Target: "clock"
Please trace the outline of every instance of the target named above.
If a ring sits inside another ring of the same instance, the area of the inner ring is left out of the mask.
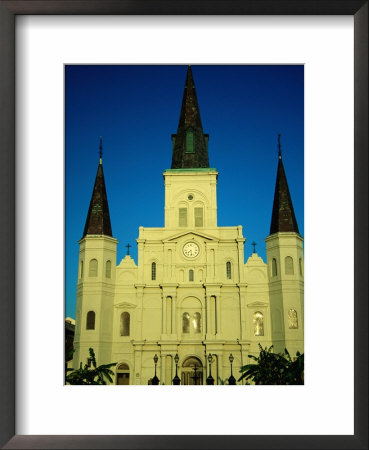
[[[197,256],[198,256],[200,250],[198,245],[194,242],[187,242],[183,247],[183,253],[186,257],[190,258],[194,258]]]

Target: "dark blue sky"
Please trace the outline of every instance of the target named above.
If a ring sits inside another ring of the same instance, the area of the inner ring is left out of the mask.
[[[75,317],[79,240],[82,235],[99,160],[99,136],[103,137],[103,163],[113,234],[119,240],[117,263],[125,256],[127,243],[132,244],[131,253],[137,264],[137,248],[138,226],[159,227],[164,226],[164,189],[162,172],[171,166],[171,136],[177,129],[187,67],[182,65],[170,66],[116,66],[82,66],[74,65],[65,67],[65,182],[66,302],[66,316]],[[257,241],[257,253],[266,261],[264,240],[269,232],[278,159],[276,135],[281,134],[283,160],[300,232],[304,235],[304,66],[228,66],[194,65],[193,70],[204,133],[209,133],[209,165],[218,169],[218,226],[242,226],[245,239],[245,262],[252,252],[251,242]]]

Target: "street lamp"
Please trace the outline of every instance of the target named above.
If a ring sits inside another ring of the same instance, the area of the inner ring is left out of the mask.
[[[229,357],[229,359],[231,367],[231,375],[228,380],[230,386],[231,385],[236,385],[236,380],[233,376],[232,369],[232,364],[234,360],[234,358],[232,354],[230,354]]]
[[[153,378],[152,379],[152,385],[159,385],[159,380],[156,374],[156,366],[157,368],[158,357],[156,353],[154,357],[155,358],[153,358],[155,366],[155,374]]]
[[[209,369],[209,375],[206,380],[206,384],[209,385],[214,385],[214,379],[211,374],[211,370],[212,356],[211,354],[208,355]]]
[[[179,357],[177,353],[174,358],[174,359],[176,366],[176,372],[175,376],[172,381],[173,383],[173,385],[180,385],[180,379],[177,374],[177,372]]]

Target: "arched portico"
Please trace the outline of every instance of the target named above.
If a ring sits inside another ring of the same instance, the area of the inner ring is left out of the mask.
[[[190,356],[185,359],[182,365],[181,370],[181,377],[180,375],[182,385],[200,385],[204,384],[203,364],[200,359],[194,356]]]

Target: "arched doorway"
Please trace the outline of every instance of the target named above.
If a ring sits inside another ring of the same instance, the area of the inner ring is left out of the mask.
[[[130,384],[129,379],[129,367],[127,364],[123,363],[119,365],[117,369],[117,379],[116,384],[119,385],[128,385]]]
[[[203,385],[203,366],[201,361],[198,357],[190,356],[183,362],[181,370],[181,385]]]

